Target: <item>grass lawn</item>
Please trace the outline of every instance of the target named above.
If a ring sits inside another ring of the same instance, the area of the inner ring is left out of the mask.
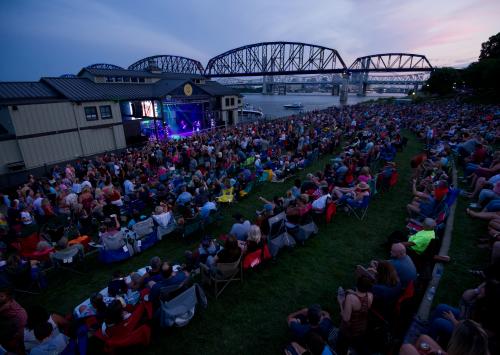
[[[335,293],[338,286],[351,287],[354,280],[354,266],[359,263],[366,263],[373,258],[388,258],[387,254],[378,246],[392,231],[404,228],[406,213],[405,205],[411,200],[409,159],[420,151],[421,146],[411,134],[407,134],[409,141],[405,151],[397,155],[400,178],[398,184],[390,191],[377,195],[371,203],[366,219],[362,222],[340,211],[329,225],[320,224],[320,233],[301,247],[279,253],[277,264],[270,264],[255,272],[249,272],[244,275],[244,282],[231,284],[217,301],[210,297],[207,311],[197,314],[191,323],[185,327],[165,330],[153,340],[152,345],[140,351],[144,354],[280,354],[289,337],[285,320],[288,313],[317,302],[331,313],[337,324],[339,319]],[[62,313],[68,313],[78,303],[106,285],[113,269],[129,272],[147,264],[150,258],[155,255],[181,261],[185,249],[194,249],[198,243],[194,239],[189,242],[178,239],[166,239],[151,249],[121,264],[110,266],[97,265],[97,261],[90,261],[89,273],[83,277],[70,274],[51,276],[50,288],[41,295],[23,300],[24,304],[35,302]],[[454,304],[467,284],[473,284],[473,279],[462,270],[479,264],[484,255],[475,251],[471,259],[471,238],[475,236],[476,225],[464,216],[464,201],[460,200],[458,208],[451,256],[453,261],[445,270],[443,282],[438,292],[438,299]],[[255,217],[255,210],[261,207],[258,196],[270,198],[275,194],[283,195],[293,182],[289,181],[284,184],[266,184],[257,188],[244,200],[230,207],[223,208],[223,224],[211,233],[217,235],[228,231],[232,223],[231,215],[238,211],[248,218]],[[324,155],[306,172],[320,170],[330,158]]]

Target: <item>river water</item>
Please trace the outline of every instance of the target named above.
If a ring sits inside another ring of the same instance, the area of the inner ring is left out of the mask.
[[[287,116],[298,112],[298,110],[285,109],[283,105],[295,103],[303,103],[303,111],[310,111],[340,105],[339,96],[333,96],[329,94],[315,93],[293,93],[285,95],[263,95],[259,93],[244,93],[243,102],[263,111],[267,118],[271,118]],[[354,104],[369,100],[386,97],[400,97],[404,94],[385,94],[369,93],[367,96],[361,97],[351,93],[348,98],[348,104]]]

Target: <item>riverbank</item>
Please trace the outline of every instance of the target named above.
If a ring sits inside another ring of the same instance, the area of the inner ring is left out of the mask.
[[[305,107],[301,111],[305,112],[323,109],[334,106],[341,106],[339,96],[333,96],[329,94],[314,93],[310,94],[306,93],[281,95],[271,95],[251,94],[244,94],[243,102],[263,111],[267,118],[276,118],[289,116],[301,112],[298,110],[288,110],[282,106],[293,103],[301,103]],[[355,94],[349,94],[347,105],[352,105],[363,102],[374,100],[381,98],[398,97],[404,97],[407,95],[403,95],[393,94],[395,95],[372,94],[365,96],[358,96]]]

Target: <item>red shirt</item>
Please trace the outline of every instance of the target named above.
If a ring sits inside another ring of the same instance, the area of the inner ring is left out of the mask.
[[[11,300],[0,307],[0,315],[7,319],[11,319],[15,323],[17,330],[17,335],[23,334],[27,321],[27,314],[24,308],[18,304],[15,300]]]
[[[477,163],[479,163],[483,162],[486,156],[486,149],[483,147],[476,149],[472,156],[473,161]]]

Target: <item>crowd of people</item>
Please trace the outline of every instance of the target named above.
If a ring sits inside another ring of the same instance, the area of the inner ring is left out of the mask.
[[[407,231],[396,231],[388,236],[382,246],[388,249],[390,256],[388,260],[371,260],[367,266],[357,265],[355,269],[355,287],[346,291],[339,286],[338,294],[341,322],[339,326],[335,326],[326,312],[318,304],[288,315],[288,323],[294,340],[285,351],[290,354],[301,354],[308,351],[314,354],[347,353],[348,349],[358,354],[369,354],[375,352],[394,352],[393,343],[388,336],[406,340],[399,350],[401,354],[480,354],[497,353],[498,318],[500,314],[497,302],[499,294],[499,273],[496,214],[495,176],[498,172],[498,153],[492,149],[500,137],[498,121],[500,112],[499,107],[470,105],[454,101],[411,105],[402,122],[405,127],[413,131],[425,145],[425,151],[411,159],[412,179],[410,184],[413,198],[407,206]],[[478,287],[465,290],[458,308],[440,303],[431,313],[428,321],[415,339],[405,336],[419,301],[425,293],[435,262],[449,262],[451,257],[439,254],[449,210],[460,192],[463,196],[480,199],[466,211],[470,216],[489,220],[488,237],[478,241],[493,249],[491,261],[484,270],[470,270],[484,279]],[[457,160],[459,170],[463,168],[466,180],[471,184],[471,192],[465,192],[452,185],[452,160]],[[476,213],[472,208],[483,209]]]
[[[291,314],[287,319],[294,338],[287,351],[308,351],[319,354],[333,351],[342,354],[353,348],[359,353],[368,352],[370,343],[365,340],[369,333],[368,315],[373,309],[388,323],[395,321],[397,302],[413,288],[434,260],[433,256],[446,215],[447,208],[453,201],[453,190],[449,185],[452,154],[456,152],[466,165],[476,187],[480,182],[470,163],[489,164],[490,152],[486,152],[480,162],[467,153],[468,139],[475,139],[485,148],[499,137],[493,118],[494,109],[487,107],[480,109],[454,103],[409,105],[373,104],[334,108],[273,121],[253,123],[200,134],[177,141],[152,142],[141,148],[80,160],[63,168],[55,166],[48,177],[33,177],[17,189],[3,192],[0,197],[1,265],[0,316],[3,323],[2,346],[10,351],[38,353],[73,351],[86,352],[88,334],[94,335],[103,349],[110,352],[116,347],[149,343],[152,323],[164,297],[162,289],[176,290],[190,283],[202,266],[214,274],[218,265],[236,262],[257,251],[268,248],[268,237],[272,234],[269,221],[283,212],[286,217],[286,228],[294,238],[299,227],[324,217],[332,205],[350,210],[365,208],[376,190],[390,186],[396,171],[393,161],[397,150],[404,146],[405,140],[400,133],[402,126],[413,130],[428,144],[426,152],[412,160],[414,171],[413,193],[416,199],[408,205],[411,233],[395,232],[387,240],[389,260],[372,260],[368,267],[356,266],[356,288],[338,292],[341,322],[337,330],[326,311],[316,305]],[[78,254],[87,248],[91,238],[98,246],[103,239],[144,220],[150,210],[156,226],[167,226],[171,220],[181,227],[194,217],[208,218],[211,210],[217,210],[225,191],[229,190],[236,201],[247,194],[247,186],[264,175],[275,181],[286,181],[320,154],[332,154],[342,139],[345,144],[342,151],[321,171],[308,174],[305,180],[296,179],[285,196],[261,197],[263,205],[254,218],[245,218],[240,214],[234,214],[235,222],[221,242],[205,235],[197,250],[186,252],[186,260],[179,266],[164,258],[154,257],[144,272],[135,272],[126,277],[118,272],[112,275],[105,294],[92,294],[88,304],[79,308],[70,317],[39,315],[35,326],[30,323],[30,311],[26,312],[13,298],[12,289],[25,289],[35,283],[39,288],[48,286],[42,272],[54,259],[45,256],[77,249]],[[34,231],[41,232],[31,258],[23,253],[21,239]],[[69,226],[78,231],[77,236],[71,235]]]
[[[498,121],[499,107],[460,104],[454,101],[422,106],[422,116],[408,121],[409,127],[426,142],[427,151],[412,161],[415,172],[415,184],[418,191],[414,193],[418,201],[408,205],[409,212],[413,214],[417,213],[428,217],[431,212],[435,222],[442,223],[438,214],[446,213],[450,195],[455,195],[459,190],[450,185],[450,165],[454,156],[458,168],[464,172],[462,179],[466,189],[469,185],[471,192],[464,190],[460,192],[465,198],[478,199],[466,212],[470,216],[494,221],[495,203],[498,199],[495,190],[500,171],[498,160],[498,151],[494,150],[500,136]],[[490,354],[498,353],[498,319],[500,312],[498,301],[500,294],[500,264],[498,258],[498,250],[500,244],[496,244],[494,230],[490,221],[488,238],[478,240],[478,247],[488,246],[492,251],[490,260],[485,261],[487,266],[482,270],[470,270],[483,278],[477,287],[465,290],[459,302],[454,305],[440,304],[431,312],[428,323],[421,336],[412,343],[404,344],[400,354],[417,354],[423,352],[441,354]],[[427,248],[437,248],[424,238]],[[439,261],[448,261],[447,257]]]

